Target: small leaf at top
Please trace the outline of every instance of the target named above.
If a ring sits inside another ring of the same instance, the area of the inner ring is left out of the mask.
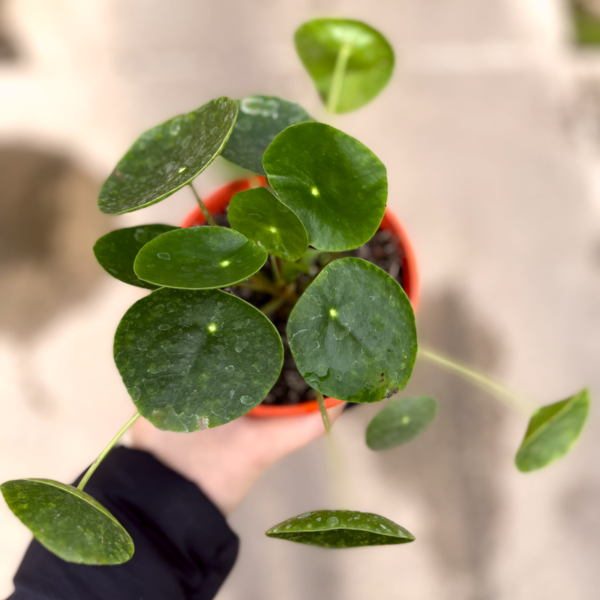
[[[352,547],[403,544],[414,541],[415,537],[405,529],[388,519],[372,513],[342,510],[322,510],[305,513],[287,520],[277,525],[266,532],[267,536],[304,544],[329,548],[348,548]]]
[[[515,462],[518,469],[523,472],[528,472],[542,468],[567,454],[579,436],[586,421],[590,403],[588,391],[584,390],[579,393],[565,400],[541,408],[535,412],[531,419],[524,439],[516,455]]]
[[[299,371],[313,388],[330,397],[353,402],[376,402],[393,395],[406,386],[412,372],[417,352],[417,341],[414,314],[409,300],[399,284],[382,270],[369,262],[355,258],[342,258],[327,265],[300,298],[289,317],[287,335],[291,351]]]
[[[270,192],[264,188],[255,188],[234,195],[228,209],[228,216],[232,228],[238,231],[251,240],[261,245],[270,254],[292,262],[298,259],[306,252],[308,246],[308,240],[306,231],[300,220]]]
[[[386,450],[404,444],[412,440],[426,430],[434,419],[437,413],[438,405],[434,398],[427,396],[418,396],[416,397],[408,397],[393,401],[373,418],[366,431],[366,440],[368,447],[374,450]]]
[[[181,229],[163,234],[146,244],[140,251],[134,263],[135,274],[141,279],[159,286],[184,289],[213,289],[226,287],[242,281],[259,271],[266,261],[268,256],[265,250],[238,232],[229,228],[212,226]]]
[[[133,267],[135,259],[140,249],[147,243],[163,233],[177,229],[173,226],[158,224],[154,224],[121,229],[110,232],[99,239],[94,246],[93,250],[98,263],[111,275],[117,279],[128,284],[147,289],[157,289],[157,286],[139,279],[136,275]]]
[[[277,135],[289,126],[300,123],[314,120],[302,107],[297,104],[276,97],[260,96],[249,96],[239,101],[239,111],[237,120],[232,133],[222,154],[224,158],[237,165],[260,175],[265,175],[262,163],[262,158],[265,150]]]
[[[134,555],[134,547],[132,539],[111,513],[90,496],[72,486],[45,479],[25,479],[6,482],[0,486],[3,495],[10,509],[31,531],[36,539],[51,552],[67,562],[88,565],[114,565],[126,562]]]
[[[190,182],[209,166],[222,151],[233,129],[237,117],[238,105],[234,100],[224,97],[212,101],[187,114],[178,116],[143,133],[123,157],[103,185],[98,200],[101,212],[115,215],[137,210],[163,200]]]
[[[218,290],[191,291],[163,288],[135,303],[124,316],[117,329],[114,346],[115,361],[127,389],[140,413],[159,429],[186,432],[222,425],[243,415],[261,402],[275,383],[280,373],[283,361],[283,348],[281,338],[272,323],[257,309],[233,295]]]
[[[340,70],[340,81],[341,85],[334,112],[342,113],[356,110],[373,100],[383,89],[391,78],[394,66],[394,53],[389,43],[382,34],[365,23],[351,20],[323,18],[310,21],[299,27],[295,34],[296,49],[302,62],[312,78],[324,103],[328,104],[337,63]]]
[[[356,139],[328,125],[317,123],[304,123],[290,127],[277,136],[264,154],[263,163],[269,182],[282,202],[295,213],[307,230],[310,244],[318,250],[341,251],[354,249],[366,243],[376,232],[384,215],[387,197],[387,177],[385,167],[373,153]]]

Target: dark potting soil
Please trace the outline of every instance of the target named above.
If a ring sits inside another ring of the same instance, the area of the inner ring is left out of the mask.
[[[321,253],[316,256],[314,261],[310,266],[309,273],[300,275],[297,280],[299,291],[304,291],[328,262],[343,257],[356,257],[369,261],[388,273],[402,286],[402,257],[398,248],[398,239],[388,230],[380,230],[366,244],[355,250],[341,253]],[[263,402],[269,405],[289,405],[316,399],[314,391],[306,382],[297,369],[287,341],[286,330],[287,321],[292,305],[284,305],[269,317],[281,335],[284,348],[284,361],[282,371],[279,378]],[[233,287],[226,289],[259,309],[272,299],[269,294],[239,287]],[[215,222],[221,226],[229,227],[229,222],[226,214],[214,215]],[[268,260],[260,272],[272,281],[273,275],[271,264]]]

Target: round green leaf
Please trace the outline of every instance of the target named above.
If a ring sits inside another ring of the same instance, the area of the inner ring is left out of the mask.
[[[362,546],[388,545],[409,543],[415,540],[414,536],[405,529],[388,519],[375,514],[343,510],[322,510],[302,514],[287,520],[277,525],[266,532],[267,536],[304,544],[329,548],[346,548]]]
[[[301,374],[313,388],[330,397],[353,402],[375,402],[391,396],[404,388],[411,375],[417,352],[417,341],[414,314],[409,300],[399,284],[382,270],[367,261],[354,258],[345,258],[329,263],[300,298],[290,316],[287,328],[287,336],[294,359]]]
[[[283,363],[283,348],[281,338],[272,323],[257,309],[233,295],[220,291],[186,291],[163,288],[135,303],[124,316],[116,332],[114,347],[115,360],[126,387],[140,413],[159,429],[188,432],[224,424],[241,416],[259,404],[277,380]]]
[[[238,232],[224,227],[207,226],[181,229],[163,234],[146,244],[140,251],[134,263],[135,274],[141,279],[159,286],[186,289],[213,289],[226,287],[242,281],[259,271],[266,261],[268,256],[265,250]]]
[[[51,552],[67,562],[89,565],[116,565],[127,561],[134,555],[134,547],[132,539],[126,531],[108,511],[89,495],[72,486],[45,479],[24,479],[6,482],[0,486],[3,495],[10,509],[31,531],[36,539]]]
[[[262,246],[270,254],[292,262],[298,259],[306,252],[308,246],[308,240],[306,231],[300,220],[270,192],[264,188],[255,188],[234,195],[228,209],[228,216],[232,228],[238,231],[251,240]]]
[[[133,266],[138,253],[145,244],[163,233],[177,229],[173,226],[158,224],[153,224],[121,229],[113,231],[100,238],[94,246],[93,250],[98,263],[111,275],[117,279],[128,284],[147,289],[158,289],[155,285],[141,280],[136,276]]]
[[[524,439],[516,455],[515,461],[518,469],[523,472],[528,472],[542,468],[565,455],[571,448],[580,435],[587,418],[590,401],[588,391],[584,390],[579,393],[565,400],[541,408],[535,412],[531,419]]]
[[[123,157],[102,187],[98,201],[101,212],[114,215],[134,211],[163,200],[190,182],[209,166],[221,152],[233,129],[239,106],[231,99],[223,97],[212,101],[190,113],[176,117],[143,133]]]
[[[296,124],[314,120],[302,107],[297,104],[276,97],[260,96],[250,96],[239,101],[239,111],[237,120],[232,133],[222,154],[224,158],[237,165],[260,175],[265,175],[262,163],[263,153],[276,136],[287,127]]]
[[[367,445],[373,450],[386,450],[404,444],[412,440],[426,430],[436,416],[438,407],[437,401],[433,398],[428,396],[416,396],[393,401],[373,418],[367,429],[366,436]]]
[[[341,59],[341,87],[334,112],[344,113],[358,109],[372,100],[381,92],[391,78],[394,66],[394,54],[390,45],[383,35],[365,23],[350,19],[314,19],[304,24],[296,31],[295,38],[296,47],[299,57],[312,78],[323,101],[327,104],[332,85],[336,63]]]
[[[264,154],[263,163],[269,182],[277,194],[281,202],[293,211],[307,229],[310,244],[319,250],[342,251],[354,249],[367,242],[376,232],[384,215],[387,197],[387,177],[385,167],[373,153],[356,139],[328,125],[317,123],[305,123],[290,127],[277,136]]]

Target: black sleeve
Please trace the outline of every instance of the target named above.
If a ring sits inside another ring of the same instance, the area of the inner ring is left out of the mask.
[[[224,517],[198,487],[165,466],[148,453],[119,447],[108,455],[88,483],[85,490],[109,510],[132,536],[135,546],[135,554],[129,562],[115,566],[85,566],[66,563],[49,552],[34,539],[15,577],[15,592],[8,600],[206,600],[214,597],[233,566],[238,552],[238,538],[229,528]]]

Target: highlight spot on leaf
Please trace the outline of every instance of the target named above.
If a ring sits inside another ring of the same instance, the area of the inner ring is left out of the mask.
[[[270,320],[257,309],[234,295],[218,290],[196,291],[162,288],[135,303],[123,317],[117,329],[114,344],[115,361],[124,383],[139,412],[159,429],[186,432],[222,425],[242,416],[263,400],[279,376],[283,362],[283,348],[281,338]]]
[[[234,195],[229,206],[228,215],[231,227],[262,247],[271,255],[283,258],[288,261],[294,261],[300,258],[306,251],[308,247],[308,240],[307,233],[303,225],[296,215],[265,188],[255,188]]]
[[[267,254],[265,250],[235,230],[223,227],[210,227],[206,226],[175,230],[157,237],[142,248],[135,260],[134,267],[137,277],[154,285],[182,289],[216,289],[226,287],[247,279],[259,270],[267,260]],[[156,261],[155,256],[165,258],[169,256],[168,260]]]
[[[368,447],[374,450],[386,450],[409,442],[425,431],[436,417],[438,406],[437,402],[434,398],[427,396],[417,396],[393,400],[372,419],[366,431],[366,440]]]
[[[392,395],[407,385],[416,358],[417,340],[413,309],[401,286],[385,272],[367,261],[355,258],[342,258],[328,264],[301,296],[289,317],[287,328],[287,336],[292,354],[300,372],[311,387],[329,397],[355,402],[376,402]]]
[[[102,212],[115,215],[138,210],[165,199],[190,182],[209,166],[222,151],[234,127],[238,112],[237,102],[222,96],[189,113],[175,117],[143,133],[135,142],[119,162],[113,172],[103,184],[98,199],[99,208]]]
[[[388,188],[386,168],[374,153],[356,139],[328,125],[320,123],[303,123],[288,128],[278,135],[263,154],[263,165],[269,181],[279,200],[297,216],[306,229],[310,243],[315,249],[326,251],[343,251],[355,249],[367,242],[376,232],[384,215],[387,198]]]

